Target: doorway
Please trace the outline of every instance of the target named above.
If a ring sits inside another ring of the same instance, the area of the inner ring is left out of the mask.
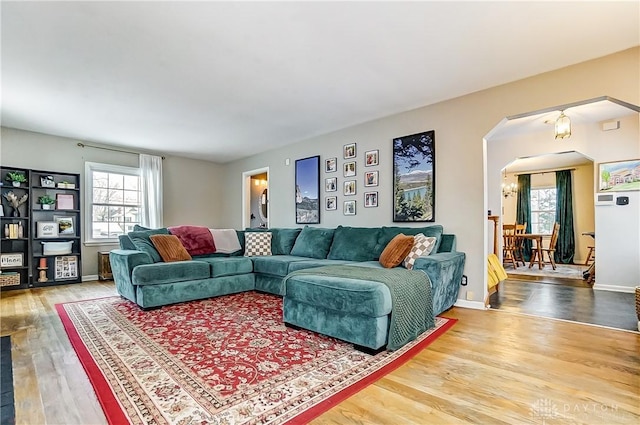
[[[584,283],[577,279],[574,285],[552,280],[561,278],[542,276],[526,280],[507,279],[505,287],[516,291],[505,290],[486,299],[492,308],[622,328],[618,323],[602,323],[594,320],[604,315],[633,318],[633,311],[622,311],[621,305],[632,306],[626,286],[611,284],[621,280],[610,271],[630,269],[634,264],[621,258],[605,255],[617,241],[610,240],[613,233],[602,229],[602,208],[595,206],[594,197],[599,179],[596,163],[626,157],[637,157],[638,108],[608,97],[604,97],[505,118],[485,138],[485,207],[496,222],[497,244],[496,251],[499,257],[502,253],[502,223],[515,222],[514,215],[517,187],[517,174],[524,172],[513,167],[518,159],[543,158],[542,165],[524,171],[529,174],[540,173],[536,178],[550,177],[558,168],[579,168],[568,164],[557,165],[552,162],[553,158],[562,154],[584,154],[590,163],[578,166],[587,168],[585,197],[591,200],[584,205],[580,213],[588,212],[594,214],[593,227],[574,232],[576,251],[573,262],[587,261],[589,246],[594,246],[595,252],[600,254],[595,287],[584,287]],[[554,138],[554,123],[562,111],[572,119],[573,135],[567,139]],[[493,222],[489,220],[485,229],[486,253],[493,252]],[[624,222],[627,227],[629,221],[621,214],[627,211],[621,208],[615,211],[617,219],[604,224]],[[595,234],[597,224],[600,230],[597,242],[585,232]],[[625,233],[633,241],[635,232],[633,227]],[[611,302],[603,303],[605,298],[611,298]],[[606,308],[594,308],[599,304]],[[503,181],[507,189],[503,192]],[[578,317],[586,311],[584,318]]]
[[[242,220],[243,228],[268,228],[270,216],[269,213],[269,167],[262,168],[249,171],[243,173],[243,197]]]

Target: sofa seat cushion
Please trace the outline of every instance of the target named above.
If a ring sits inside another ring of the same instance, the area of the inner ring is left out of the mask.
[[[300,261],[309,260],[309,258],[289,255],[281,255],[277,256],[273,256],[251,257],[254,272],[284,277],[289,273],[289,267],[291,263]]]
[[[132,278],[133,285],[154,285],[177,282],[185,282],[198,279],[205,279],[210,277],[210,264],[200,261],[180,261],[182,262],[162,263],[157,263],[145,265],[139,265],[133,269]]]
[[[201,257],[197,260],[210,264],[210,273],[211,277],[218,277],[238,275],[250,273],[253,271],[253,264],[250,258],[244,257]]]
[[[315,259],[306,259],[308,260],[294,262],[290,263],[289,272],[305,269],[325,266],[334,265],[348,264],[352,264],[352,262],[344,260]]]
[[[378,251],[377,248],[380,231],[380,228],[367,228],[338,226],[335,231],[330,251],[327,257],[328,259],[337,260],[360,261],[370,261],[378,259],[382,250]]]
[[[391,310],[391,297],[388,287],[382,283],[365,280],[342,278],[309,274],[294,275],[286,281],[285,292],[285,299],[290,299],[303,303],[336,311],[347,312],[352,315],[360,315],[368,317],[377,317],[390,314]]]

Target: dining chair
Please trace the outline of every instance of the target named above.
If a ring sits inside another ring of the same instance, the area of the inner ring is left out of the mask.
[[[503,224],[503,263],[510,262],[513,266],[515,270],[518,266],[519,262],[522,261],[519,257],[519,239],[516,234],[516,224]]]
[[[556,270],[556,265],[554,257],[560,225],[557,221],[554,225],[548,247],[546,248],[543,247],[541,250],[542,252],[542,260],[544,264],[544,255],[546,252],[549,262],[552,266],[553,270]]]

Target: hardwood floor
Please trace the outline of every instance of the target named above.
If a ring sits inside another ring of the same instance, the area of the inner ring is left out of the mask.
[[[632,333],[495,311],[482,311],[454,308],[443,315],[460,320],[455,326],[406,364],[317,418],[314,424],[448,424],[461,423],[502,424],[640,424],[640,335]],[[54,307],[58,303],[116,295],[112,282],[89,282],[80,284],[28,290],[3,292],[0,301],[1,320],[0,335],[12,335],[17,424],[102,424],[106,421],[88,380],[71,346]]]

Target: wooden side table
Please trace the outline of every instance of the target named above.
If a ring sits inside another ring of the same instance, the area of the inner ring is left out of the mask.
[[[98,266],[99,272],[98,274],[99,280],[113,280],[113,276],[110,264],[109,256],[109,252],[107,251],[105,252],[98,252]]]

